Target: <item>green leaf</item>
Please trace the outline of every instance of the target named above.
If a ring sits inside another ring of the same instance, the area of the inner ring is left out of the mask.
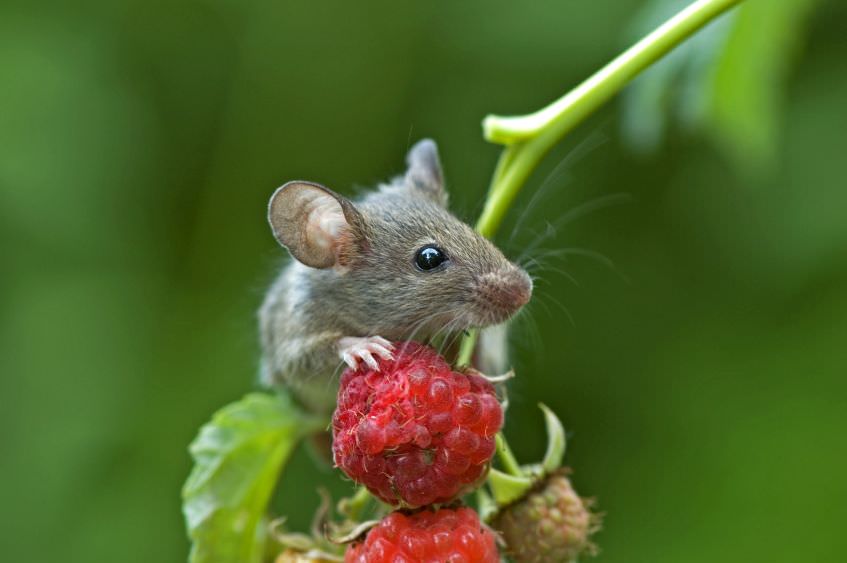
[[[635,80],[623,95],[622,129],[629,146],[637,152],[651,152],[658,148],[669,130],[675,126],[690,133],[704,134],[742,166],[759,166],[773,158],[779,139],[779,124],[785,83],[806,28],[807,17],[817,0],[747,0],[734,12],[719,19]],[[635,30],[636,36],[687,4],[690,0],[653,0],[643,11]]]
[[[775,157],[785,93],[785,83],[794,63],[806,29],[807,17],[818,0],[786,0],[774,1],[752,0],[742,7],[710,76],[710,95],[705,109],[710,133],[721,146],[729,149],[736,158],[758,164],[771,160]]]
[[[702,98],[706,91],[698,82],[704,74],[703,67],[711,63],[723,47],[732,15],[724,15],[718,20],[710,24],[633,80],[622,96],[623,110],[621,121],[624,138],[632,150],[642,153],[654,152],[662,143],[672,120],[676,119],[686,122],[693,120],[692,116],[703,103]],[[647,3],[635,20],[631,35],[636,38],[688,4],[690,0],[654,0]]]
[[[264,555],[266,533],[265,513],[282,468],[300,439],[324,426],[324,422],[308,417],[298,409],[286,395],[273,396],[255,393],[221,409],[202,428],[189,449],[195,464],[183,488],[183,510],[189,535],[193,543],[189,561],[193,563],[259,563]]]

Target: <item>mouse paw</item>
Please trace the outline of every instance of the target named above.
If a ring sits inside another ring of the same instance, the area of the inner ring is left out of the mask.
[[[384,359],[389,360],[393,359],[394,346],[390,341],[378,336],[370,337],[344,337],[338,340],[339,357],[352,369],[358,369],[359,361],[363,361],[366,365],[379,372],[379,365],[374,354]]]

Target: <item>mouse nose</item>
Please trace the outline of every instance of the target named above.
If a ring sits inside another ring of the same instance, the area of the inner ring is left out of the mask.
[[[479,279],[479,290],[483,299],[496,308],[507,311],[509,315],[516,312],[529,301],[532,293],[532,280],[526,272],[516,267],[484,274]]]

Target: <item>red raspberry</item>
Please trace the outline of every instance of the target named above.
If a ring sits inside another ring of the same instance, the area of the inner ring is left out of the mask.
[[[363,484],[376,496],[388,503],[415,507],[448,502],[472,489],[485,475],[495,449],[494,437],[502,425],[503,413],[492,385],[479,375],[454,372],[433,349],[413,342],[396,344],[395,360],[380,360],[380,372],[362,365],[358,370],[347,370],[342,374],[333,424],[333,451],[335,463],[353,480]]]
[[[457,509],[441,509],[435,512],[426,510],[408,516],[400,512],[391,513],[367,533],[365,541],[350,545],[345,554],[345,563],[414,563],[418,562],[461,563],[500,563],[493,533],[482,526],[476,512],[469,508],[462,507]]]

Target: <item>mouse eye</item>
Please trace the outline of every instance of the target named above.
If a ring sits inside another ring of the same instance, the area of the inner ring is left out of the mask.
[[[430,271],[437,268],[447,260],[445,253],[440,249],[433,245],[427,245],[418,250],[415,257],[415,263],[418,268],[423,271]]]

